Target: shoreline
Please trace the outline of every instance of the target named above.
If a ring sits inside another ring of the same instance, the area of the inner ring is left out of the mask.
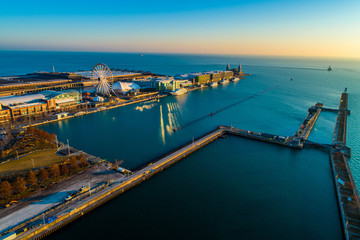
[[[47,120],[38,123],[23,125],[19,127],[21,128],[26,128],[32,126],[34,126],[33,127],[56,122],[82,116],[95,113],[117,108],[134,104],[149,101],[156,99],[159,99],[165,97],[171,96],[173,95],[165,94],[160,94],[155,97],[151,97],[132,101],[129,101],[106,107],[107,106],[100,107],[94,110],[88,111],[83,114],[79,115],[75,115],[76,113],[73,115],[64,117],[59,119]],[[204,86],[202,87],[195,87],[187,90],[190,92],[204,88],[208,88],[210,86]]]

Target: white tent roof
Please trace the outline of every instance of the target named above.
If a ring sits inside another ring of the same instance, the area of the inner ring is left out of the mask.
[[[141,89],[141,88],[138,84],[134,83],[131,83],[130,86],[132,89]]]
[[[99,96],[97,96],[93,98],[93,101],[98,102],[103,102],[104,100],[105,99]]]
[[[142,88],[138,85],[134,83],[124,82],[117,82],[113,84],[112,89],[114,90],[129,91],[133,89],[138,89]]]

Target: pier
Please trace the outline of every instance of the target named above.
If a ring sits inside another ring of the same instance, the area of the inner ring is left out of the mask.
[[[348,94],[344,92],[341,97],[334,133],[331,152],[330,150],[330,160],[334,179],[334,183],[337,195],[338,203],[344,231],[344,235],[347,240],[360,238],[360,205],[358,192],[348,164],[348,158],[350,158],[350,148],[346,146],[347,114],[348,116]]]
[[[163,156],[157,160],[151,163],[118,182],[109,185],[102,191],[95,193],[73,206],[71,211],[57,213],[57,215],[47,215],[47,217],[54,216],[57,218],[51,223],[40,225],[39,227],[27,230],[19,235],[20,239],[40,239],[68,224],[92,210],[108,201],[127,190],[133,187],[165,169],[193,152],[222,136],[224,132],[223,130],[218,128],[213,131],[187,144],[175,151],[173,151]],[[34,221],[30,220],[27,222],[34,222],[40,220],[38,215]],[[56,207],[61,208],[61,205]]]
[[[67,202],[63,203],[64,205],[57,206],[61,211],[47,215],[47,217],[55,217],[55,220],[46,224],[41,224],[31,229],[23,228],[17,228],[18,239],[40,239],[46,236],[68,224],[92,210],[124,192],[174,164],[180,160],[219,138],[228,135],[232,135],[293,148],[298,149],[305,147],[315,147],[329,152],[332,171],[334,182],[345,239],[354,239],[360,237],[360,206],[359,197],[347,161],[350,156],[350,150],[346,145],[346,132],[348,109],[347,111],[348,95],[344,92],[341,97],[332,145],[312,142],[307,139],[315,124],[324,104],[318,103],[308,109],[308,114],[297,132],[292,136],[283,136],[240,129],[228,126],[219,126],[214,130],[198,138],[193,140],[166,154],[150,161],[146,164],[127,175],[97,190],[91,189],[91,195],[87,195],[70,208],[66,206]],[[70,149],[70,153],[75,153],[79,150],[74,149]],[[39,221],[39,216],[33,221],[28,219],[28,222],[32,222]],[[69,149],[63,148],[64,151],[69,153]]]
[[[308,114],[304,121],[297,132],[292,136],[283,136],[266,133],[257,132],[244,130],[226,126],[220,126],[225,132],[229,134],[238,136],[252,139],[271,143],[285,146],[300,149],[304,148],[304,143],[307,139],[311,132],[319,116],[322,109],[323,103],[317,103],[308,109]],[[313,145],[316,147],[316,144]]]
[[[318,103],[308,109],[308,113],[309,112],[303,123],[300,127],[297,133],[295,133],[294,138],[295,138],[299,139],[300,143],[299,143],[302,147],[303,145],[303,141],[307,140],[319,116],[322,109],[323,105],[322,103]]]

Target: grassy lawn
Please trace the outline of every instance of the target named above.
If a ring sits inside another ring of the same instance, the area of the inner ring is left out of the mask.
[[[32,159],[33,159],[34,164],[35,168],[37,168],[50,165],[53,163],[61,162],[67,159],[67,157],[60,157],[55,155],[56,149],[49,149],[37,152],[36,152],[15,160],[10,161],[0,165],[0,175],[3,175],[15,173],[20,171],[27,170],[33,168]]]

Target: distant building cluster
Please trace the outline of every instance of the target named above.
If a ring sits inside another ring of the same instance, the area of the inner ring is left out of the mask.
[[[110,70],[105,64],[96,64],[92,71],[62,72],[38,72],[20,76],[0,77],[0,124],[4,124],[21,122],[27,119],[30,123],[32,117],[36,120],[41,119],[61,118],[67,116],[67,111],[73,112],[75,116],[83,114],[82,109],[89,107],[96,108],[118,103],[132,98],[135,99],[160,93],[168,93],[180,90],[187,91],[186,88],[208,85],[217,85],[217,83],[229,82],[230,79],[238,79],[244,75],[240,65],[236,68],[231,69],[228,64],[225,71],[214,71],[200,72],[185,74],[180,74],[173,77],[156,75],[149,72],[137,72],[133,71]],[[101,86],[108,89],[107,93],[97,91],[97,86]],[[97,72],[99,74],[94,78],[94,70],[98,66]],[[95,87],[93,91],[85,87]]]

